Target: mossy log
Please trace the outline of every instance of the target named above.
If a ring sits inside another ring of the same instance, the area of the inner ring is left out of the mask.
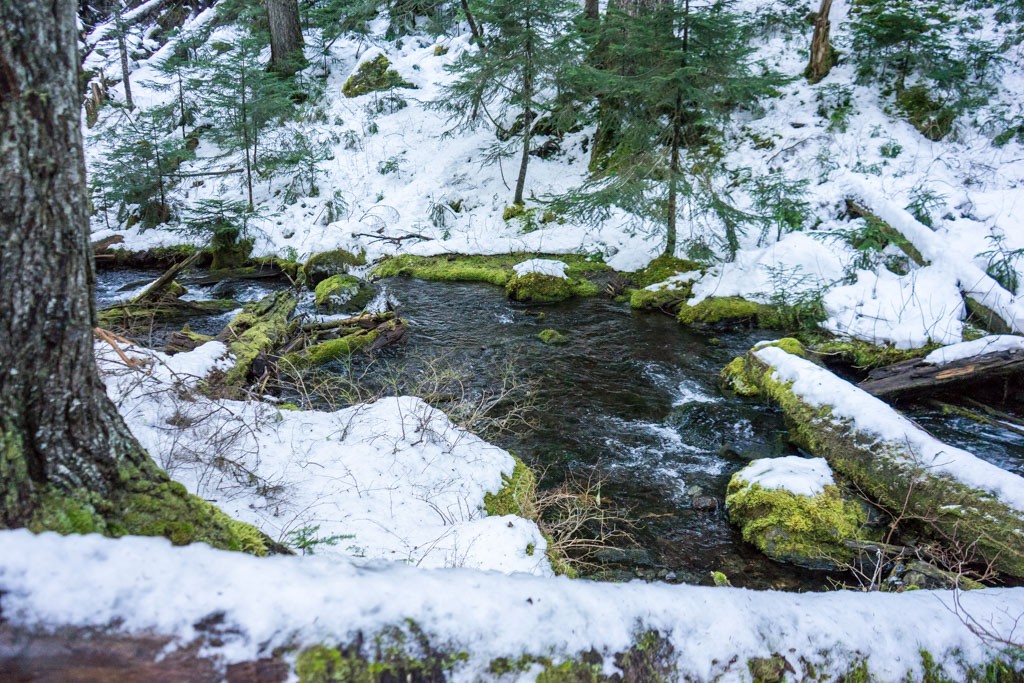
[[[121,330],[130,335],[142,329],[148,330],[156,323],[171,323],[191,320],[196,317],[220,314],[236,308],[238,304],[232,300],[191,301],[168,297],[155,302],[132,303],[128,302],[111,306],[99,311],[97,315],[98,325],[104,328]]]
[[[757,393],[780,405],[790,425],[790,439],[808,452],[827,459],[831,466],[877,504],[903,520],[914,532],[934,539],[939,544],[1015,577],[1024,576],[1024,479],[938,441],[878,399],[807,360],[774,346],[758,346],[730,365],[726,380],[748,395]]]
[[[178,297],[185,292],[180,286],[175,290],[173,286],[178,275],[195,264],[199,260],[201,253],[197,251],[182,261],[173,265],[140,294],[131,300],[132,304],[158,301],[165,297],[165,293],[171,290],[173,298]]]
[[[278,291],[257,302],[248,305],[217,335],[216,340],[226,342],[235,359],[235,365],[229,370],[224,379],[225,386],[240,386],[248,379],[253,363],[261,354],[268,353],[287,340],[289,320],[297,305],[297,297],[289,291]]]
[[[353,354],[362,351],[373,353],[387,346],[399,343],[404,340],[407,328],[405,322],[389,311],[381,314],[368,314],[321,324],[305,324],[298,326],[297,333],[281,349],[282,363],[286,368],[301,369],[349,357]]]
[[[937,389],[947,390],[955,388],[959,391],[994,379],[1001,380],[1024,374],[1024,349],[1015,349],[980,355],[941,365],[927,363],[924,359],[913,359],[873,370],[858,386],[873,395],[885,398],[913,396],[930,393]]]

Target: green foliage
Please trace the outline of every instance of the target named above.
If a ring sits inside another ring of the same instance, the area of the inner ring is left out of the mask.
[[[498,138],[487,153],[486,160],[493,162],[511,155],[518,149],[521,155],[521,168],[512,204],[522,204],[524,183],[534,125],[543,114],[556,108],[560,83],[567,67],[578,58],[579,52],[570,23],[574,5],[567,0],[478,0],[472,9],[484,33],[482,48],[465,51],[449,69],[457,76],[445,89],[443,97],[433,103],[434,108],[447,112],[459,129],[476,126],[482,107],[497,125]]]
[[[282,170],[281,155],[274,152],[274,147],[265,150],[265,136],[271,124],[279,124],[293,115],[295,90],[293,81],[268,71],[262,57],[265,42],[251,34],[244,34],[234,43],[208,44],[201,53],[196,75],[189,86],[203,92],[203,113],[212,123],[209,132],[210,138],[228,153],[243,152],[242,181],[247,190],[249,210],[253,209],[253,184],[257,173],[267,178]]]
[[[976,255],[981,258],[986,258],[988,262],[986,272],[1011,293],[1017,293],[1021,283],[1020,272],[1018,262],[1024,258],[1024,248],[1016,249],[1009,249],[1005,243],[1006,235],[993,233],[986,238],[992,248]]]
[[[904,90],[898,94],[896,99],[897,105],[907,118],[910,123],[929,139],[935,141],[941,140],[951,132],[956,113],[953,108],[933,98],[925,85],[918,84]]]
[[[345,35],[352,35],[364,38],[369,35],[369,22],[376,18],[378,13],[378,3],[374,0],[304,0],[301,14],[307,25],[318,30],[313,33],[313,45],[321,57],[324,75],[328,73],[328,59],[331,49],[338,39]]]
[[[788,180],[782,172],[764,175],[759,175],[753,179],[751,190],[754,208],[763,225],[759,244],[763,244],[770,230],[774,229],[776,241],[785,233],[802,230],[811,218],[811,207],[806,198],[808,180]]]
[[[854,109],[853,89],[846,85],[830,83],[818,89],[816,99],[818,103],[817,114],[828,121],[828,131],[833,132],[847,132],[849,121]]]
[[[401,75],[391,67],[391,63],[384,54],[379,54],[378,56],[361,64],[355,73],[348,78],[342,88],[342,93],[349,98],[357,97],[372,92],[385,91],[397,88],[409,88],[416,87],[403,79]]]
[[[115,212],[118,221],[140,222],[144,229],[169,221],[172,216],[170,193],[179,178],[178,172],[182,163],[194,157],[185,140],[174,135],[174,123],[166,109],[152,109],[132,113],[122,110],[116,123],[105,130],[101,137],[108,147],[102,158],[95,166],[91,179],[94,203],[101,210]]]
[[[285,537],[285,544],[299,551],[301,555],[314,555],[316,550],[321,546],[332,547],[344,540],[354,539],[354,535],[339,535],[319,536],[320,525],[307,525],[289,532]]]
[[[252,242],[250,238],[250,222],[257,214],[244,201],[216,199],[194,201],[177,230],[189,236],[202,238],[208,245],[213,256],[212,269],[240,267],[247,260],[252,248]]]
[[[537,515],[537,481],[535,473],[517,456],[513,454],[514,464],[511,475],[502,474],[502,487],[497,493],[485,493],[484,508],[488,515],[495,516],[514,515],[529,519],[535,519]]]
[[[730,198],[720,146],[724,122],[732,111],[742,107],[754,108],[758,98],[772,94],[786,79],[753,61],[752,26],[734,9],[732,0],[713,0],[707,3],[669,2],[640,5],[635,13],[611,5],[595,39],[602,48],[600,59],[589,60],[572,73],[576,88],[599,97],[601,107],[591,166],[595,176],[579,190],[562,199],[559,209],[592,223],[607,220],[612,206],[623,208],[664,229],[666,254],[674,255],[677,242],[676,227],[679,216],[717,236],[732,255],[738,248],[740,230],[754,217],[738,210]]]
[[[934,228],[933,212],[944,205],[946,197],[935,192],[921,185],[913,187],[910,196],[910,202],[905,208],[920,222],[929,227]]]

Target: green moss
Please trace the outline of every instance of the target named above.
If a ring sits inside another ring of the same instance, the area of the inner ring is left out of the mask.
[[[862,506],[855,502],[844,500],[835,486],[825,486],[822,493],[813,497],[795,494],[784,489],[766,489],[755,483],[750,484],[742,479],[740,471],[732,477],[727,489],[726,506],[731,522],[741,528],[743,538],[773,559],[813,567],[826,567],[853,559],[853,552],[843,545],[843,541],[866,538],[865,531],[866,515]]]
[[[210,270],[226,270],[240,268],[247,263],[255,243],[254,239],[239,239],[230,233],[228,237],[221,237],[215,236],[211,243],[209,251],[211,258]]]
[[[611,270],[608,266],[585,255],[571,254],[548,256],[540,253],[516,253],[492,255],[470,255],[452,254],[426,257],[410,255],[403,255],[385,260],[374,268],[373,275],[379,278],[400,276],[413,277],[425,280],[447,282],[480,282],[504,287],[514,276],[514,266],[524,261],[536,258],[551,258],[559,260],[567,265],[566,273],[568,277],[580,291],[597,293],[597,286],[583,281],[586,277]]]
[[[565,335],[553,329],[546,329],[537,334],[537,336],[542,342],[549,345],[564,345],[569,343],[569,338]]]
[[[28,478],[27,462],[24,456],[22,436],[16,429],[4,429],[0,434],[0,494],[0,501],[4,510],[11,511],[20,509],[19,492]],[[2,527],[2,520],[0,520],[0,527]]]
[[[773,347],[777,347],[790,354],[806,359],[809,357],[803,344],[797,339],[791,337],[787,337],[764,343],[758,344],[756,348]]]
[[[942,544],[952,543],[977,549],[980,557],[989,562],[999,571],[1018,577],[1024,576],[1024,536],[1020,513],[1007,506],[991,493],[972,488],[950,477],[914,466],[915,458],[902,443],[881,441],[858,432],[850,421],[835,418],[828,406],[819,407],[809,404],[792,391],[791,384],[777,380],[762,361],[748,353],[745,377],[782,408],[790,426],[789,439],[811,454],[826,458],[833,469],[855,484],[867,496],[884,509],[903,511],[904,517],[915,533],[938,538]],[[929,520],[918,524],[913,520]]]
[[[497,493],[486,493],[484,499],[484,508],[489,516],[515,515],[529,519],[535,519],[537,514],[536,500],[537,496],[537,481],[535,473],[515,454],[511,454],[514,460],[513,472],[509,475],[502,473],[502,487]]]
[[[636,286],[641,288],[664,282],[676,274],[702,270],[701,265],[695,261],[677,258],[663,254],[652,261],[644,268],[629,274],[630,279]]]
[[[344,249],[337,249],[312,255],[307,261],[302,269],[307,285],[312,288],[331,276],[348,273],[354,267],[366,265],[365,253],[356,254]]]
[[[156,480],[148,479],[136,470],[130,468],[121,473],[122,485],[110,500],[93,491],[82,489],[63,491],[51,488],[41,493],[32,518],[26,527],[35,532],[54,531],[62,534],[81,533],[98,533],[115,537],[129,535],[165,537],[176,545],[202,542],[221,549],[240,551],[263,556],[268,552],[267,538],[254,527],[232,519],[214,505],[189,493],[181,484],[166,479]]]
[[[391,329],[397,322],[391,321],[388,325],[367,331],[361,330],[340,338],[317,343],[299,352],[284,356],[283,361],[285,367],[302,368],[320,365],[337,360],[345,359],[358,352],[370,346],[385,329]]]
[[[449,47],[439,44],[434,46],[433,54],[436,56],[442,56],[448,54],[449,50]]]
[[[526,214],[526,210],[524,204],[512,204],[505,207],[502,214],[502,219],[507,222],[512,219],[522,217]]]
[[[289,319],[297,304],[295,296],[287,291],[280,291],[266,297],[258,302],[247,304],[242,311],[232,320],[219,337],[226,340],[230,351],[235,357],[235,365],[226,375],[224,381],[225,385],[238,385],[245,382],[253,362],[260,353],[271,351],[287,333]]]
[[[586,297],[596,295],[599,291],[597,286],[587,280],[577,280],[535,273],[527,273],[521,276],[513,275],[506,284],[506,293],[511,300],[527,303],[552,303],[562,301],[574,297]]]
[[[898,108],[903,112],[909,122],[931,141],[940,141],[951,132],[956,115],[952,108],[933,98],[925,85],[919,84],[906,89],[897,95],[896,100]]]
[[[753,679],[754,683],[780,683],[785,679],[787,671],[792,672],[793,668],[782,655],[775,653],[771,657],[757,658],[752,658],[747,661],[747,667]]]
[[[640,310],[659,310],[669,312],[677,312],[681,305],[692,296],[692,282],[678,287],[668,287],[658,290],[634,289],[629,292],[629,301],[631,309]]]
[[[872,369],[889,365],[899,362],[925,356],[940,345],[930,344],[918,349],[898,349],[889,344],[875,345],[864,341],[852,340],[829,340],[814,345],[813,349],[816,354],[823,356],[828,356],[835,360],[841,361],[862,369]]]
[[[677,320],[684,325],[701,324],[717,324],[758,323],[761,316],[772,313],[772,306],[749,301],[740,297],[710,297],[693,306],[683,304],[677,315]]]
[[[315,286],[315,302],[317,307],[325,310],[330,313],[337,313],[361,311],[370,301],[374,295],[374,289],[367,283],[353,275],[338,274],[323,280]]]
[[[722,371],[720,375],[720,382],[723,388],[729,389],[742,396],[752,397],[760,394],[760,390],[756,383],[751,381],[747,376],[748,365],[745,357],[737,357],[726,366]]]
[[[404,80],[398,72],[392,68],[390,61],[382,54],[369,61],[362,63],[354,74],[348,78],[343,86],[342,91],[345,97],[352,98],[376,91],[383,91],[398,88],[414,88],[414,85]]]

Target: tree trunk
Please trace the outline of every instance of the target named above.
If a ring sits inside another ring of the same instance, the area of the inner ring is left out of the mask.
[[[304,43],[300,25],[298,4],[297,0],[265,0],[271,38],[271,69],[279,74],[291,76],[304,65],[303,51]]]
[[[129,110],[134,109],[134,105],[131,91],[130,80],[130,75],[127,48],[125,38],[126,28],[122,18],[121,10],[119,4],[115,4],[114,9],[114,13],[118,46],[122,73],[122,78],[124,87],[126,104]]]
[[[834,61],[834,52],[830,42],[830,25],[829,16],[833,0],[821,0],[821,4],[815,21],[810,53],[810,61],[806,71],[806,77],[810,83],[816,83],[820,81],[829,73]]]
[[[475,42],[483,48],[483,36],[476,22],[469,5],[468,0],[461,0],[461,5],[472,35]]]
[[[599,20],[599,4],[598,0],[585,0],[584,7],[584,18],[593,24],[596,24]]]
[[[153,464],[128,431],[99,381],[93,353],[93,277],[86,210],[85,173],[75,76],[78,62],[74,2],[55,0],[50,2],[4,3],[0,15],[0,209],[0,284],[0,354],[4,359],[0,387],[0,526],[22,526],[32,519],[36,496],[47,486],[66,490],[85,488],[108,494],[115,485],[125,463],[141,469]]]
[[[165,534],[180,544],[201,539],[214,545],[267,552],[263,543],[247,544],[239,535],[243,529],[260,536],[254,529],[238,524],[169,480],[132,436],[101,383],[94,356],[93,336],[96,314],[79,102],[75,79],[78,63],[75,0],[0,3],[0,308],[0,463],[0,528],[54,529],[64,533],[98,531],[119,535],[127,533]]]

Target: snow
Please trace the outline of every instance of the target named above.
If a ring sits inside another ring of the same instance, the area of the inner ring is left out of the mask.
[[[214,368],[226,369],[225,346],[211,341],[190,352],[169,356],[155,351],[129,349],[130,356],[146,363],[145,367],[128,369],[109,347],[97,345],[109,393],[133,433],[156,461],[193,493],[217,504],[233,517],[251,523],[275,539],[294,546],[300,539],[314,543],[309,550],[319,555],[388,559],[427,567],[459,566],[551,576],[545,553],[547,543],[534,522],[514,517],[488,518],[483,510],[484,494],[500,490],[503,473],[511,474],[515,462],[509,454],[451,423],[444,414],[415,397],[389,398],[332,412],[286,410],[255,401],[209,400],[193,389]]]
[[[752,461],[735,475],[740,479],[751,484],[756,484],[765,489],[778,489],[787,491],[796,495],[814,497],[824,492],[824,487],[836,485],[831,470],[825,458],[806,458],[798,456],[783,456],[785,457],[757,459]]]
[[[566,271],[567,265],[561,261],[549,259],[532,259],[516,264],[513,268],[517,276],[521,277],[528,274],[538,274],[563,279],[567,278]]]
[[[962,337],[965,308],[954,274],[939,266],[929,266],[900,277],[882,268],[877,272],[859,271],[855,284],[834,287],[824,297],[823,302],[829,317],[823,327],[838,335],[867,340],[876,344],[889,343],[900,349],[920,348],[929,343],[948,344],[959,342]]]
[[[877,398],[809,361],[790,354],[777,347],[765,346],[754,351],[755,355],[771,367],[775,379],[792,383],[791,390],[814,407],[829,407],[835,419],[851,421],[857,431],[878,440],[897,444],[914,458],[908,465],[925,468],[930,472],[946,474],[971,487],[993,493],[1003,504],[1024,513],[1024,479],[983,460],[964,450],[942,443]]]
[[[358,633],[371,634],[412,619],[435,646],[469,653],[469,660],[455,668],[454,681],[482,680],[492,659],[529,653],[558,660],[594,649],[610,663],[610,654],[626,650],[643,630],[656,629],[672,643],[680,680],[747,681],[746,659],[781,653],[799,670],[801,659],[812,664],[819,675],[844,673],[851,664],[866,658],[877,680],[920,679],[923,673],[916,654],[920,649],[933,653],[954,679],[963,673],[959,666],[985,663],[994,653],[962,621],[953,600],[957,596],[962,611],[997,634],[1008,638],[1017,616],[1024,612],[1024,589],[987,589],[963,593],[920,591],[895,594],[836,591],[813,594],[641,583],[606,584],[457,569],[425,570],[388,563],[361,565],[315,557],[256,558],[197,545],[175,549],[164,539],[31,534],[25,531],[4,531],[0,533],[0,597],[6,623],[28,627],[89,626],[129,633],[153,633],[174,636],[181,645],[203,636],[197,625],[214,613],[224,617],[216,639],[206,639],[202,650],[229,663],[269,656],[275,649],[350,642]]]
[[[975,340],[952,345],[937,349],[926,356],[923,361],[928,364],[941,366],[961,360],[983,355],[1011,351],[1024,351],[1024,337],[1012,335],[992,335]]]
[[[647,286],[645,289],[649,291],[661,291],[667,289],[675,289],[692,282],[701,277],[701,271],[686,271],[688,272],[678,273],[668,278],[667,280]]]
[[[695,283],[689,305],[695,305],[709,297],[740,296],[752,301],[769,302],[781,296],[784,302],[794,302],[799,298],[843,278],[845,265],[843,251],[803,233],[790,233],[779,241],[763,248],[741,251],[735,260],[712,268]]]

